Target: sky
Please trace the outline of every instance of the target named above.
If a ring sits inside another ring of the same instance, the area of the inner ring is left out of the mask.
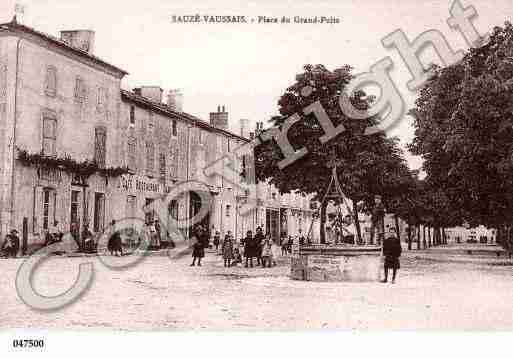
[[[256,121],[265,121],[278,112],[277,101],[305,64],[324,64],[329,70],[348,64],[355,68],[355,73],[368,71],[372,65],[388,55],[393,60],[394,66],[391,75],[408,108],[413,106],[417,94],[407,89],[406,84],[411,76],[396,50],[383,48],[380,39],[397,29],[402,29],[411,41],[423,31],[435,29],[443,33],[454,50],[468,48],[462,36],[446,24],[452,0],[354,0],[297,1],[261,0],[257,2],[178,0],[113,1],[85,0],[2,0],[0,6],[0,21],[7,22],[12,18],[16,3],[24,5],[23,23],[44,32],[57,36],[60,30],[87,29],[96,31],[94,54],[129,72],[123,83],[124,88],[129,89],[143,85],[156,85],[166,89],[181,89],[184,97],[184,110],[207,121],[209,112],[215,111],[218,105],[225,105],[230,117],[230,129],[239,134],[239,119],[249,119],[252,127]],[[331,16],[341,19],[339,24],[284,24],[267,23],[225,24],[172,23],[172,15],[243,15],[248,19],[260,17]],[[461,0],[463,6],[473,5],[479,15],[472,21],[480,34],[485,34],[493,27],[513,18],[513,0]],[[406,115],[390,135],[399,137],[403,147],[413,139],[412,119]],[[439,62],[433,50],[427,48],[420,57],[424,63]],[[422,160],[407,153],[407,159],[411,168],[420,168]]]

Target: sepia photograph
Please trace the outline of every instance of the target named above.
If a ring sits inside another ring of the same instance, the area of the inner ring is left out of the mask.
[[[357,341],[373,333],[418,333],[507,332],[513,330],[513,25],[512,0],[362,0],[214,2],[194,1],[3,0],[0,6],[0,330],[6,353],[44,353],[67,335],[81,334],[97,351],[110,337],[129,354],[139,332],[145,347],[164,333],[190,333],[189,352],[174,356],[203,356],[194,351],[204,336],[225,333],[231,339],[225,343],[213,336],[216,355],[269,355],[287,339],[297,351],[317,333],[321,341],[336,333],[346,333],[338,342]],[[395,351],[397,340],[379,338],[376,355]],[[331,353],[314,351],[309,356],[336,356],[336,346]]]

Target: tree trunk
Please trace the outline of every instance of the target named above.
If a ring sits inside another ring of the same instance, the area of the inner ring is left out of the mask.
[[[426,227],[427,226],[423,225],[423,248],[425,249],[427,248],[426,235]]]
[[[430,248],[432,245],[431,231],[431,227],[429,225],[428,228],[428,247]]]
[[[447,237],[445,231],[445,227],[442,227],[442,232],[443,244],[445,245],[449,244],[447,242]]]
[[[354,221],[357,234],[356,243],[358,244],[362,244],[361,228],[360,225],[358,211],[357,206],[357,202],[354,200],[352,200],[353,204],[353,219]]]
[[[435,232],[436,244],[439,245],[441,244],[441,237],[440,228],[439,226],[435,226]]]
[[[408,239],[408,250],[412,250],[412,228],[411,224],[408,223],[408,229],[407,233]]]
[[[328,202],[326,201],[323,203],[321,203],[320,220],[320,243],[325,245],[326,241],[326,235],[325,231],[326,219],[326,215]]]
[[[400,231],[399,224],[399,220],[397,215],[395,214],[394,213],[395,228],[397,237],[399,241],[400,243],[401,241]]]
[[[418,225],[417,230],[417,250],[420,250],[421,244],[420,226],[421,225]]]

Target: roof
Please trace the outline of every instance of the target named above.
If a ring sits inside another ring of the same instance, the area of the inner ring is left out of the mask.
[[[153,110],[162,114],[165,116],[172,118],[180,119],[211,132],[216,132],[226,136],[238,139],[247,142],[251,141],[247,138],[243,137],[232,132],[215,127],[195,116],[184,112],[179,112],[175,111],[165,104],[153,101],[152,100],[129,91],[121,90],[121,95],[122,99],[133,102],[145,108]]]
[[[63,48],[77,55],[88,59],[100,65],[110,69],[123,75],[127,75],[128,72],[105,61],[83,50],[74,47],[69,45],[65,42],[53,36],[36,30],[30,27],[24,25],[17,22],[15,16],[12,21],[8,23],[0,24],[0,32],[6,30],[19,31],[33,35],[50,42],[53,44]]]

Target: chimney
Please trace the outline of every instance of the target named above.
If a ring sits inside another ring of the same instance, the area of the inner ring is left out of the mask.
[[[68,45],[75,48],[91,54],[93,53],[94,48],[95,32],[90,30],[68,30],[60,32],[61,41],[65,42]]]
[[[225,107],[223,104],[222,108],[222,112],[221,110],[221,106],[219,106],[218,105],[217,112],[211,112],[210,115],[210,124],[215,127],[220,129],[227,130],[228,128],[228,112],[225,111]]]
[[[263,130],[263,122],[257,122],[256,125],[255,133],[257,136],[260,135],[260,134]]]
[[[247,119],[240,119],[240,136],[246,138],[248,135],[247,131],[248,131],[249,120]]]
[[[183,112],[183,94],[182,94],[180,89],[173,89],[169,91],[167,101],[167,105],[173,110],[177,112]]]
[[[142,87],[133,89],[133,92],[154,102],[161,103],[162,103],[163,91],[163,89],[158,86],[140,86]]]

